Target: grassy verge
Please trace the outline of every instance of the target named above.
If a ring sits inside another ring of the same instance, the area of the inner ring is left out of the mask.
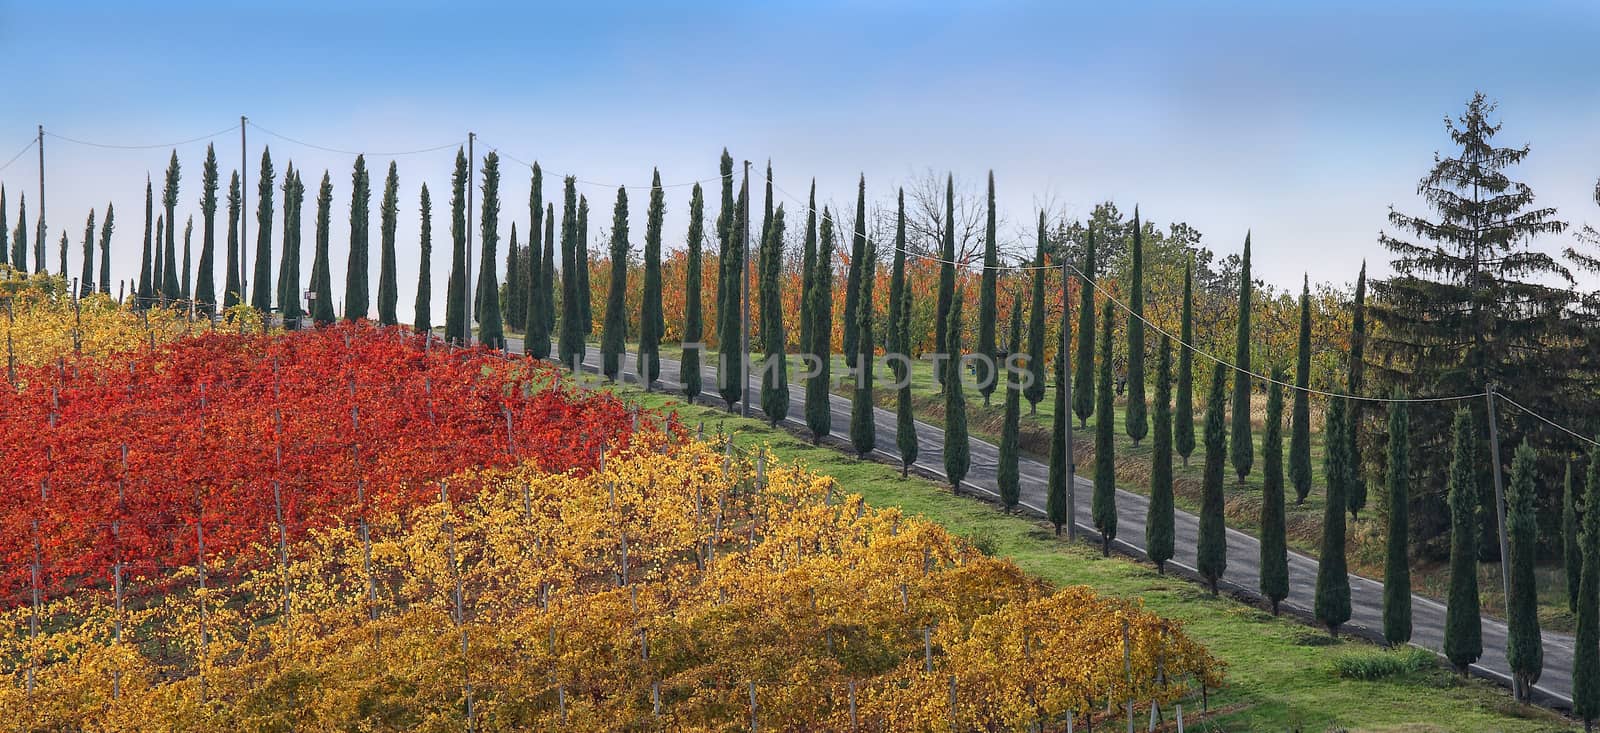
[[[991,505],[952,496],[947,489],[919,478],[901,479],[895,469],[875,462],[854,460],[831,448],[814,446],[785,431],[768,428],[761,421],[738,419],[717,408],[686,405],[672,397],[625,387],[626,396],[648,407],[677,412],[690,425],[704,420],[708,431],[732,434],[741,445],[766,444],[783,460],[801,461],[815,471],[836,477],[842,486],[877,506],[896,506],[936,521],[1053,584],[1085,584],[1107,594],[1139,598],[1153,611],[1186,623],[1188,631],[1229,664],[1227,688],[1210,695],[1215,725],[1224,730],[1322,730],[1337,727],[1364,730],[1444,731],[1465,730],[1532,731],[1572,730],[1571,722],[1548,710],[1515,704],[1504,690],[1479,680],[1464,681],[1433,664],[1419,664],[1406,652],[1388,652],[1361,640],[1329,640],[1324,633],[1226,598],[1213,598],[1188,581],[1157,575],[1152,569],[1126,558],[1103,559],[1091,547],[1059,541],[1041,522],[1002,513]]]

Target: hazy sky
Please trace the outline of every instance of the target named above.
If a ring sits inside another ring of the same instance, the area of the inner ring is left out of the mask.
[[[727,3],[685,8],[676,3],[567,3],[550,7],[393,3],[34,3],[0,0],[0,59],[10,71],[0,108],[0,164],[29,140],[38,125],[68,138],[122,145],[167,143],[235,126],[241,113],[274,132],[327,147],[374,151],[423,149],[479,134],[479,155],[493,147],[546,169],[546,198],[558,197],[561,172],[612,185],[583,185],[591,201],[591,235],[608,225],[616,184],[647,185],[654,165],[668,184],[713,177],[724,145],[739,159],[773,160],[777,185],[800,197],[814,176],[822,199],[850,207],[857,174],[866,174],[870,197],[887,204],[895,187],[932,169],[975,183],[994,169],[1007,236],[1020,237],[1042,203],[1076,217],[1106,198],[1160,221],[1187,220],[1220,255],[1235,251],[1253,228],[1257,272],[1284,287],[1309,270],[1313,280],[1350,281],[1363,257],[1383,273],[1389,256],[1375,243],[1389,204],[1418,213],[1415,184],[1447,142],[1441,119],[1459,112],[1476,88],[1499,100],[1503,143],[1532,143],[1532,157],[1514,173],[1568,221],[1600,223],[1590,193],[1600,172],[1600,6],[1590,2],[1279,3],[1035,3]],[[110,200],[117,206],[113,278],[132,277],[138,264],[144,175],[159,179],[170,150],[97,149],[46,137],[50,259],[61,230],[69,231],[74,274],[85,215]],[[408,317],[415,282],[418,186],[427,182],[435,202],[435,314],[440,314],[447,259],[450,151],[398,158],[401,181],[401,317]],[[325,168],[335,184],[332,267],[336,288],[342,287],[352,156],[316,150],[250,130],[250,207],[261,145],[270,145],[280,175],[291,159],[308,186],[304,264],[308,274],[315,189]],[[528,170],[504,160],[502,237],[513,220],[526,239]],[[37,216],[37,156],[31,151],[1,172],[14,225],[17,194],[27,192],[30,223]],[[197,211],[204,141],[178,147],[184,173],[179,219]],[[668,189],[667,244],[681,247],[689,189]],[[240,157],[237,128],[216,137],[225,182]],[[631,191],[635,245],[643,243],[645,191]],[[385,157],[373,155],[373,250]],[[1565,234],[1536,243],[1554,253],[1571,242]]]

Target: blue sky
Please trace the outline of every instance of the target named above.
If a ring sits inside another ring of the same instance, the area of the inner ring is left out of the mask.
[[[1499,101],[1505,143],[1531,142],[1534,154],[1516,173],[1568,221],[1600,223],[1590,192],[1600,174],[1600,81],[1592,46],[1600,33],[1600,6],[1585,2],[1267,3],[951,3],[571,3],[551,6],[393,3],[167,3],[156,9],[125,3],[30,3],[0,0],[0,59],[10,71],[0,112],[0,156],[20,148],[40,125],[67,137],[117,144],[169,143],[224,128],[245,114],[266,129],[325,146],[356,150],[407,150],[453,142],[476,130],[482,143],[546,168],[546,198],[558,195],[556,172],[605,183],[647,184],[654,165],[668,183],[712,177],[724,145],[739,159],[773,160],[777,185],[800,196],[814,176],[822,199],[849,206],[856,176],[865,173],[870,195],[886,205],[896,187],[933,169],[975,183],[995,170],[1006,235],[1020,238],[1040,203],[1074,217],[1105,198],[1163,221],[1187,220],[1222,255],[1237,249],[1252,228],[1258,272],[1283,287],[1308,270],[1313,280],[1350,281],[1363,258],[1383,273],[1388,257],[1375,242],[1389,205],[1418,212],[1415,184],[1447,142],[1441,123],[1479,88]],[[137,266],[144,174],[159,178],[168,150],[109,151],[46,138],[51,245],[65,226],[76,250],[88,208],[118,205],[113,277],[129,277]],[[342,274],[351,157],[309,149],[250,130],[250,181],[263,144],[270,144],[280,174],[291,158],[313,192],[324,168],[335,185],[333,268]],[[416,189],[425,180],[435,198],[436,242],[445,238],[451,151],[400,158],[402,243],[416,242]],[[502,230],[526,230],[527,171],[507,160]],[[15,220],[16,195],[26,189],[34,218],[38,168],[32,152],[0,173]],[[179,218],[197,212],[203,141],[177,149],[185,171]],[[682,242],[688,189],[668,190],[668,246]],[[615,189],[591,184],[592,234],[607,223]],[[239,161],[237,132],[216,138],[226,175]],[[401,254],[402,310],[408,311],[416,262]],[[633,232],[642,240],[644,194],[637,192]],[[1554,253],[1572,241],[1564,235],[1536,243]],[[389,160],[372,156],[376,179]]]

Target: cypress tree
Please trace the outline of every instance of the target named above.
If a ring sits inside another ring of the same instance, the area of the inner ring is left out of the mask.
[[[1139,213],[1136,206],[1133,222],[1132,273],[1129,299],[1131,314],[1127,328],[1128,346],[1127,399],[1126,403],[1125,430],[1136,447],[1147,431],[1147,420],[1144,396],[1144,353],[1145,349],[1143,316],[1144,310],[1142,237]]]
[[[179,186],[181,175],[178,159],[174,150],[171,156],[165,178],[162,201],[165,209],[166,228],[161,285],[161,296],[168,302],[176,301],[184,297],[176,268],[176,225],[175,208],[178,200]]]
[[[1563,568],[1566,577],[1569,608],[1569,613],[1576,616],[1578,609],[1578,599],[1581,588],[1582,568],[1582,545],[1579,535],[1580,522],[1577,509],[1572,463],[1570,459],[1566,463],[1563,484],[1562,534]]]
[[[619,186],[615,203],[610,250],[610,277],[601,349],[603,364],[603,372],[610,381],[617,381],[621,372],[621,361],[626,342],[627,318],[625,307],[627,260],[630,247],[628,240],[629,231],[627,194],[625,187]]]
[[[157,304],[165,304],[166,300],[164,284],[165,277],[163,263],[163,256],[165,236],[165,221],[164,214],[157,214],[155,244],[156,254],[155,269],[152,278],[152,284],[155,288],[156,300]]]
[[[767,311],[762,314],[765,336],[764,350],[765,360],[762,377],[761,403],[770,425],[775,426],[787,417],[790,401],[787,377],[786,338],[782,322],[781,278],[782,244],[785,228],[783,207],[779,205],[768,224],[767,240],[763,245],[763,263],[766,269],[761,274],[764,307]]]
[[[1388,465],[1387,469],[1388,515],[1387,549],[1384,582],[1384,632],[1386,641],[1393,647],[1410,641],[1412,630],[1411,595],[1408,542],[1408,506],[1410,497],[1409,474],[1409,419],[1405,402],[1393,402],[1390,407],[1388,426]]]
[[[964,479],[970,467],[970,449],[967,426],[967,413],[960,369],[956,368],[948,372],[945,393],[945,404],[946,424],[944,436],[944,466],[946,475],[953,489],[959,494],[960,482]],[[959,292],[954,295],[949,314],[946,341],[952,360],[959,364],[961,326],[962,296]]]
[[[1250,258],[1250,235],[1247,231],[1241,266],[1238,307],[1239,311],[1235,355],[1235,364],[1240,368],[1234,374],[1231,438],[1231,462],[1241,484],[1249,473],[1253,463],[1254,447],[1252,442],[1250,421],[1251,405],[1251,381],[1247,373],[1250,368],[1250,312],[1252,301],[1252,293]]]
[[[983,267],[980,285],[979,339],[978,352],[984,357],[976,361],[976,381],[985,406],[989,406],[991,395],[996,388],[997,374],[992,362],[998,350],[996,334],[997,310],[997,279],[999,268],[997,244],[996,212],[994,176],[991,169],[988,176],[987,216]]]
[[[326,170],[318,194],[315,230],[315,252],[310,284],[312,291],[316,294],[311,313],[313,323],[319,327],[331,325],[336,318],[331,296],[330,231],[332,188],[330,175]]]
[[[227,273],[225,279],[222,308],[226,309],[240,304],[244,299],[240,277],[242,273],[239,246],[239,226],[242,214],[241,182],[238,172],[234,171],[231,177],[227,196],[228,214],[228,228],[227,249],[225,261]]]
[[[1154,399],[1150,496],[1146,521],[1146,549],[1148,558],[1157,566],[1158,572],[1164,573],[1164,563],[1173,557],[1175,520],[1173,494],[1171,414],[1172,348],[1170,338],[1163,335],[1160,341]]]
[[[91,209],[87,221],[83,242],[83,264],[79,287],[79,297],[87,297],[89,293],[93,292],[93,279],[95,275],[94,258],[95,211]]]
[[[144,253],[139,264],[139,295],[136,299],[140,307],[149,307],[155,299],[154,255],[150,249],[150,225],[154,220],[154,200],[150,186],[150,176],[144,176]],[[27,272],[27,263],[13,257],[13,264],[19,272]],[[18,223],[18,235],[25,231]],[[21,201],[26,205],[27,199],[25,194]]]
[[[1100,361],[1098,392],[1096,396],[1095,465],[1092,513],[1095,526],[1101,535],[1103,556],[1108,556],[1111,542],[1115,539],[1117,530],[1115,458],[1114,453],[1114,421],[1111,359],[1105,357]],[[1114,319],[1111,300],[1107,299],[1104,304],[1101,320],[1100,351],[1108,356],[1111,352],[1111,342]]]
[[[276,289],[285,328],[292,330],[300,328],[302,312],[300,305],[300,264],[299,253],[300,223],[298,210],[303,203],[304,187],[291,163],[287,166],[282,187],[284,192],[283,209],[284,223],[283,246]]]
[[[865,228],[865,185],[863,174],[859,181],[855,223],[847,279],[844,309],[843,352],[847,367],[855,371],[861,367],[858,363],[859,349],[858,312],[861,308],[862,271],[865,265],[864,260],[867,254],[867,242]]]
[[[1354,396],[1361,396],[1363,387],[1364,359],[1364,345],[1366,337],[1365,313],[1366,267],[1363,261],[1357,283],[1353,302],[1351,342],[1349,356],[1348,393]],[[1349,406],[1349,452],[1351,463],[1351,481],[1349,489],[1348,506],[1352,519],[1357,518],[1359,511],[1365,507],[1367,499],[1367,487],[1364,477],[1359,437],[1361,426],[1361,400],[1351,400]]]
[[[344,297],[344,320],[349,321],[368,318],[369,304],[369,254],[370,180],[363,155],[357,155],[352,174],[352,189],[349,224],[350,230],[349,249]],[[331,296],[319,294],[319,298]],[[485,251],[489,249],[486,242]]]
[[[1469,665],[1477,661],[1482,653],[1482,636],[1477,575],[1477,559],[1478,515],[1480,511],[1476,448],[1477,438],[1470,412],[1464,409],[1457,412],[1453,425],[1453,457],[1450,469],[1448,490],[1451,515],[1450,581],[1446,613],[1444,647],[1445,655],[1463,676],[1467,675]]]
[[[806,225],[801,264],[801,301],[799,346],[801,353],[809,356],[811,352],[813,321],[811,310],[812,293],[814,285],[816,264],[817,226],[815,199],[815,181],[813,178],[806,213]],[[891,330],[896,326],[891,312]]]
[[[28,229],[26,221],[26,193],[19,194],[19,216],[13,239],[13,266],[19,274],[27,274]],[[147,177],[147,202],[149,199],[149,186]]]
[[[1325,463],[1327,494],[1315,600],[1315,617],[1329,628],[1330,634],[1336,634],[1339,626],[1349,620],[1351,613],[1349,584],[1346,559],[1346,526],[1344,514],[1352,471],[1348,449],[1347,400],[1333,397],[1330,401],[1323,432],[1327,437]]]
[[[715,222],[719,251],[717,267],[718,271],[714,330],[719,344],[719,356],[717,374],[717,383],[720,395],[724,388],[736,382],[732,376],[731,368],[734,349],[724,340],[724,329],[729,312],[729,291],[735,283],[729,268],[730,260],[737,255],[737,245],[733,237],[735,213],[733,162],[725,147],[719,160],[721,189],[720,208]]]
[[[504,292],[502,313],[505,329],[522,330],[523,318],[526,314],[525,306],[519,308],[521,282],[525,271],[521,263],[520,252],[521,247],[517,235],[516,221],[511,222],[506,259],[507,277]]]
[[[445,337],[455,344],[466,344],[469,332],[465,309],[466,277],[465,273],[466,259],[465,239],[466,233],[466,187],[469,183],[468,162],[463,149],[459,148],[452,179],[451,218],[452,262],[447,288],[447,299],[445,315]]]
[[[1261,519],[1260,565],[1260,591],[1269,600],[1274,615],[1278,614],[1280,602],[1288,595],[1288,572],[1287,563],[1282,425],[1283,400],[1282,371],[1276,368],[1273,373],[1273,381],[1269,386],[1266,420],[1262,451],[1263,467],[1263,501]]]
[[[1195,432],[1193,402],[1193,351],[1191,347],[1194,343],[1192,284],[1193,261],[1191,256],[1185,265],[1182,309],[1178,358],[1177,390],[1174,423],[1174,443],[1176,451],[1181,457],[1182,463],[1186,468],[1195,447]]]
[[[820,239],[809,309],[813,322],[811,329],[812,342],[807,348],[817,365],[815,374],[807,380],[805,391],[805,416],[814,444],[831,432],[831,411],[829,403],[829,391],[831,383],[832,285],[835,240],[831,213],[825,206],[820,227]]]
[[[114,208],[109,201],[101,224],[99,245],[100,249],[99,292],[110,295],[110,259],[109,254],[111,238],[114,227]],[[4,223],[3,216],[0,216],[0,239],[3,239]],[[4,209],[3,195],[0,195],[0,212]]]
[[[875,425],[874,421],[873,372],[874,342],[872,332],[873,305],[872,294],[876,253],[876,243],[868,241],[859,272],[860,280],[857,319],[854,325],[857,335],[856,344],[857,352],[856,385],[852,404],[851,439],[858,457],[865,458],[876,446]]]
[[[525,311],[522,318],[525,335],[524,340],[525,354],[532,358],[547,359],[550,353],[550,333],[546,305],[547,289],[544,257],[543,226],[544,205],[542,199],[542,171],[536,161],[532,167],[529,203],[531,222],[525,268],[525,286],[528,292],[524,302]]]
[[[1205,453],[1202,489],[1202,505],[1199,520],[1199,533],[1197,549],[1197,571],[1206,581],[1213,595],[1217,594],[1217,582],[1226,570],[1226,544],[1223,489],[1226,445],[1225,398],[1227,368],[1219,362],[1215,367],[1208,396],[1204,430]]]
[[[724,298],[718,313],[721,356],[718,375],[720,392],[730,411],[743,397],[746,384],[744,362],[748,355],[743,352],[743,325],[741,309],[744,302],[743,285],[745,278],[744,256],[748,249],[746,241],[747,228],[744,211],[748,190],[748,177],[742,182],[737,200],[729,203],[730,211],[725,212],[729,225],[725,248],[721,281],[725,283]]]
[[[702,390],[701,359],[701,348],[688,348],[688,344],[700,344],[704,335],[702,304],[702,265],[704,232],[703,225],[704,207],[703,190],[697,182],[692,189],[687,237],[687,248],[685,283],[685,325],[682,340],[685,346],[680,361],[680,382],[683,386],[687,401],[692,403]]]
[[[482,199],[480,219],[480,229],[482,248],[480,265],[482,277],[481,308],[477,319],[480,325],[481,344],[493,349],[502,349],[505,344],[504,330],[496,271],[496,249],[498,245],[498,217],[500,212],[499,185],[499,155],[492,150],[484,159],[483,166]],[[363,299],[363,317],[366,306]]]
[[[212,146],[208,145],[207,155],[203,165],[201,206],[202,210],[202,244],[192,296],[198,303],[199,311],[208,315],[214,312],[216,303],[214,279],[214,265],[216,241],[215,234],[215,224],[220,177],[215,155]]]
[[[421,187],[419,209],[421,219],[420,230],[420,249],[418,283],[414,305],[414,319],[413,328],[416,333],[427,334],[431,332],[431,201],[426,182]]]
[[[577,233],[574,248],[577,265],[577,276],[576,305],[580,310],[579,324],[585,340],[584,345],[580,347],[580,354],[585,353],[587,337],[592,335],[594,325],[592,291],[590,284],[590,270],[591,260],[588,247],[588,222],[589,206],[585,195],[579,195],[577,211]]]
[[[183,260],[181,273],[180,292],[180,301],[187,303],[193,298],[193,291],[191,287],[191,247],[193,224],[193,219],[190,215],[186,220],[184,232]]]
[[[1002,505],[1009,512],[1019,503],[1020,491],[1018,458],[1020,438],[1020,385],[1016,372],[1008,369],[1006,373],[1007,386],[1004,395],[1004,415],[1001,441],[999,445],[999,465],[997,475],[997,484]],[[1021,337],[1022,323],[1021,317],[1022,307],[1021,293],[1017,292],[1013,302],[1008,353],[1017,353],[1022,347]]]
[[[1310,427],[1309,388],[1311,366],[1310,341],[1311,320],[1309,282],[1306,276],[1300,298],[1300,313],[1296,371],[1290,450],[1289,475],[1295,489],[1297,506],[1303,504],[1312,489],[1312,476],[1310,446]]]
[[[1584,511],[1582,520],[1583,528],[1581,533],[1583,565],[1577,609],[1577,624],[1575,638],[1572,683],[1573,714],[1584,721],[1586,731],[1591,731],[1593,722],[1600,714],[1600,511]],[[1590,449],[1584,507],[1600,507],[1600,449]]]
[[[1507,612],[1507,643],[1506,656],[1523,702],[1531,702],[1532,687],[1541,677],[1543,659],[1535,571],[1538,537],[1536,467],[1537,454],[1529,442],[1525,441],[1515,450],[1506,499],[1507,506],[1506,525],[1509,552],[1510,594]]]
[[[555,216],[552,203],[546,203],[544,225],[544,252],[541,273],[543,280],[542,290],[544,302],[543,306],[546,322],[546,330],[554,339],[556,322],[556,286],[555,249],[556,245],[555,226]]]
[[[1050,458],[1047,482],[1047,493],[1046,512],[1048,520],[1054,525],[1056,536],[1060,535],[1063,525],[1076,519],[1069,516],[1066,504],[1069,458],[1066,451],[1066,431],[1071,429],[1071,415],[1066,394],[1067,377],[1062,355],[1058,350],[1058,357],[1054,360],[1056,381],[1052,430],[1050,436]],[[1067,328],[1065,318],[1061,327]]]
[[[10,230],[7,225],[6,200],[4,185],[0,182],[0,265],[7,265],[14,266],[17,254],[10,236]]]
[[[904,380],[908,373],[904,364],[900,363],[899,357],[905,357],[909,353],[908,334],[902,330],[902,320],[900,312],[903,305],[903,295],[906,288],[906,274],[905,270],[906,254],[904,204],[904,196],[902,188],[897,195],[896,231],[890,281],[889,286],[887,332],[884,344],[886,355],[899,355],[891,358],[890,367],[896,380]]]
[[[274,211],[273,196],[275,188],[273,167],[269,149],[264,148],[260,163],[257,199],[257,238],[253,277],[255,285],[251,305],[266,318],[272,308],[273,289],[271,276],[272,228]]]
[[[1045,211],[1041,208],[1038,222],[1036,252],[1033,264],[1028,346],[1028,365],[1031,377],[1023,394],[1029,402],[1030,415],[1037,414],[1037,405],[1045,397],[1046,383],[1045,341],[1046,335],[1045,290],[1045,254],[1047,238]]]
[[[380,324],[390,326],[397,324],[398,286],[396,268],[396,231],[398,220],[398,176],[396,163],[391,161],[385,180],[383,197],[380,206],[380,273],[377,298],[378,315]]]
[[[581,321],[582,313],[579,303],[579,266],[577,262],[577,196],[575,190],[575,177],[566,176],[563,185],[563,199],[564,203],[561,233],[562,314],[560,320],[560,335],[558,341],[558,354],[561,364],[576,371],[583,360],[585,348]]]
[[[955,250],[953,188],[953,174],[948,174],[946,194],[943,238],[941,243],[939,276],[936,309],[936,352],[940,358],[935,363],[935,377],[941,389],[946,389],[950,381],[947,376],[950,372],[949,357],[952,351],[947,342],[949,330],[949,313],[954,296],[956,276],[954,260],[956,255]]]
[[[1094,333],[1094,287],[1092,279],[1095,268],[1095,248],[1094,231],[1092,223],[1087,231],[1081,280],[1077,351],[1073,387],[1073,409],[1079,420],[1080,428],[1085,427],[1087,419],[1093,412],[1095,404],[1094,373],[1095,356]],[[1109,362],[1111,356],[1108,351],[1101,357]]]
[[[767,318],[771,294],[766,288],[766,275],[769,264],[769,238],[774,214],[773,199],[773,176],[770,158],[766,166],[765,189],[762,225],[757,243],[756,286],[758,290],[756,303],[753,305],[755,318],[759,321],[757,334],[752,337],[764,346],[767,342],[772,325]]]
[[[64,230],[58,244],[59,262],[59,273],[65,280],[67,269],[67,252],[69,244],[69,237]]]
[[[919,453],[919,448],[913,411],[911,380],[904,375],[898,378],[896,443],[900,454],[902,465],[902,478],[908,474],[909,466],[915,462]],[[901,321],[899,329],[903,335],[902,340],[909,338],[912,297],[912,288],[907,287],[902,290],[899,317]]]
[[[644,250],[643,294],[640,325],[638,371],[647,392],[660,376],[659,347],[665,325],[662,310],[661,251],[661,231],[664,212],[664,192],[661,186],[659,172],[654,172],[647,218],[647,226]],[[775,308],[781,318],[781,302]]]

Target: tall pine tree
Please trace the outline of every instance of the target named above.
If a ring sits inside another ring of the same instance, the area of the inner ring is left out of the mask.
[[[469,326],[467,322],[465,297],[466,289],[466,187],[470,184],[467,158],[463,149],[459,147],[452,179],[451,216],[452,260],[447,287],[447,297],[445,315],[445,337],[454,344],[466,344],[469,334]]]
[[[954,372],[959,380],[959,364],[952,369],[950,356],[952,351],[947,342],[949,331],[949,313],[956,289],[953,178],[953,174],[947,174],[943,236],[941,242],[939,275],[936,306],[935,349],[938,359],[934,365],[936,379],[941,389],[946,389],[951,381],[948,375]]]
[[[398,176],[396,163],[391,161],[385,180],[383,197],[380,206],[380,273],[377,298],[379,324],[392,326],[397,324],[398,285],[396,267],[396,230],[398,222]]]
[[[1282,429],[1283,393],[1281,369],[1275,369],[1269,389],[1266,418],[1262,448],[1263,470],[1263,501],[1261,515],[1260,568],[1260,590],[1270,603],[1274,615],[1278,615],[1280,602],[1288,595],[1288,578],[1285,515],[1285,504]]]
[[[1147,419],[1144,392],[1145,370],[1144,366],[1145,348],[1144,324],[1143,243],[1139,213],[1136,205],[1133,222],[1132,271],[1129,298],[1129,306],[1131,313],[1127,327],[1128,348],[1127,363],[1127,393],[1125,421],[1125,430],[1136,448],[1147,431]]]
[[[1226,542],[1223,487],[1227,441],[1225,420],[1227,367],[1220,363],[1215,366],[1208,396],[1204,430],[1205,455],[1202,482],[1202,498],[1197,549],[1197,570],[1215,596],[1218,592],[1217,583],[1226,570]]]
[[[999,446],[999,465],[997,475],[997,485],[1002,506],[1007,511],[1015,510],[1020,498],[1019,456],[1020,444],[1020,384],[1016,371],[1007,369],[1006,374],[1006,388],[1004,394],[1004,414],[1001,440]],[[1022,329],[1021,311],[1022,299],[1019,291],[1013,301],[1009,342],[1009,353],[1017,353],[1022,347],[1020,333]]]
[[[1538,549],[1537,484],[1537,453],[1525,440],[1515,451],[1511,469],[1511,479],[1506,491],[1510,594],[1507,612],[1507,640],[1506,657],[1511,670],[1518,683],[1515,689],[1524,702],[1532,702],[1532,686],[1539,681],[1542,671],[1543,655],[1538,608],[1538,593],[1535,570]]]
[[[1408,540],[1408,507],[1410,499],[1409,426],[1407,405],[1402,401],[1391,402],[1388,424],[1388,464],[1387,471],[1388,525],[1384,582],[1384,636],[1390,647],[1410,641],[1412,631],[1411,592]]]
[[[660,375],[659,351],[665,328],[662,305],[661,247],[664,210],[664,195],[658,171],[654,170],[647,217],[647,227],[644,248],[643,288],[639,340],[639,357],[637,366],[640,378],[648,392]],[[776,309],[781,317],[781,303]]]
[[[260,163],[257,197],[257,237],[253,276],[255,287],[250,304],[265,317],[272,310],[273,289],[271,273],[272,235],[274,208],[273,197],[275,189],[274,172],[269,149],[264,147]]]
[[[1174,446],[1185,468],[1195,447],[1195,432],[1193,402],[1193,351],[1191,347],[1194,343],[1192,282],[1193,278],[1193,262],[1191,256],[1185,263],[1181,317],[1178,362],[1177,391],[1174,424]]]
[[[357,155],[352,173],[352,189],[349,222],[350,234],[344,300],[344,320],[349,321],[368,318],[369,305],[369,255],[370,179],[363,155]],[[318,296],[329,298],[331,307],[331,293]]]
[[[779,205],[768,224],[767,241],[762,245],[764,270],[761,274],[762,301],[765,309],[762,318],[765,341],[763,349],[765,356],[762,378],[761,403],[770,425],[775,426],[787,417],[790,401],[787,373],[786,336],[782,321],[783,302],[781,297],[782,267],[782,246],[785,229],[783,206]]]
[[[690,205],[684,290],[685,296],[685,323],[682,339],[685,346],[680,361],[680,374],[679,381],[683,386],[687,401],[692,403],[702,390],[701,348],[689,348],[689,344],[700,344],[704,336],[702,293],[703,277],[704,204],[702,188],[697,182],[692,189]]]
[[[626,293],[627,263],[630,247],[629,238],[628,204],[626,188],[619,185],[615,204],[609,255],[610,276],[601,348],[604,375],[611,381],[617,380],[621,372],[621,363],[626,343],[627,319],[625,299]]]
[[[970,447],[967,426],[967,412],[960,368],[953,368],[947,372],[947,380],[944,403],[946,418],[944,437],[944,465],[946,476],[956,494],[970,467]],[[958,291],[952,300],[945,343],[950,350],[951,361],[958,366],[960,354],[962,295]]]
[[[999,269],[994,175],[992,169],[988,176],[987,216],[983,267],[980,285],[978,352],[982,358],[975,361],[977,385],[986,407],[990,404],[990,398],[996,387],[997,374],[993,366],[998,348],[996,339],[997,305],[997,281]]]
[[[1346,526],[1344,514],[1352,471],[1348,449],[1347,399],[1335,397],[1330,400],[1323,433],[1327,437],[1324,474],[1327,485],[1327,503],[1325,509],[1314,606],[1316,618],[1328,628],[1330,634],[1336,634],[1339,627],[1351,617],[1350,591],[1346,558]]]
[[[1310,450],[1310,426],[1309,387],[1311,367],[1310,338],[1311,319],[1309,281],[1308,276],[1304,280],[1300,301],[1297,358],[1289,463],[1289,476],[1295,488],[1297,506],[1303,504],[1312,489],[1312,468]]]
[[[481,307],[477,315],[480,331],[481,343],[492,349],[502,349],[505,345],[504,326],[500,303],[496,269],[496,253],[499,240],[498,231],[498,221],[500,210],[499,187],[500,178],[498,153],[492,150],[483,160],[482,198],[480,218],[480,231],[482,246],[480,265],[482,278]],[[365,304],[363,303],[363,318],[365,313]]]
[[[876,447],[876,438],[874,416],[873,373],[874,342],[872,329],[873,309],[872,293],[875,271],[876,245],[869,240],[864,250],[860,268],[859,299],[856,320],[853,326],[857,334],[856,343],[857,354],[856,383],[852,405],[851,430],[852,444],[858,456],[864,458]]]
[[[805,416],[814,444],[828,435],[831,429],[831,413],[829,393],[831,384],[832,290],[834,251],[834,226],[830,211],[825,206],[820,227],[820,240],[809,307],[812,322],[811,333],[812,343],[808,345],[808,350],[816,364],[815,373],[807,379],[805,391]]]
[[[1031,377],[1023,394],[1029,402],[1030,415],[1036,415],[1038,403],[1042,401],[1046,392],[1046,373],[1047,365],[1045,361],[1046,318],[1045,307],[1045,256],[1047,241],[1046,216],[1042,208],[1039,212],[1035,257],[1033,261],[1032,284],[1029,323],[1028,352],[1028,365]]]
[[[1173,493],[1171,413],[1172,344],[1169,337],[1163,335],[1160,341],[1154,399],[1150,495],[1145,526],[1147,557],[1157,566],[1158,572],[1164,573],[1164,563],[1173,557],[1175,519]]]
[[[1251,235],[1247,232],[1241,264],[1235,356],[1235,363],[1239,369],[1234,375],[1230,453],[1231,463],[1241,484],[1249,473],[1253,463],[1254,451],[1250,420],[1251,408],[1251,380],[1248,372],[1250,368],[1250,313],[1252,305],[1252,287],[1250,261]]]
[[[216,243],[215,224],[220,178],[217,162],[212,146],[208,144],[207,155],[203,165],[201,206],[202,212],[202,244],[192,296],[197,303],[199,311],[208,315],[214,312],[216,303],[214,277],[214,264]]]
[[[331,325],[336,318],[332,302],[330,252],[330,226],[332,187],[329,174],[326,170],[320,186],[317,202],[314,259],[310,284],[315,297],[311,314],[314,324],[319,327]]]
[[[1095,355],[1094,337],[1095,315],[1094,285],[1092,279],[1095,269],[1095,233],[1092,226],[1087,230],[1084,251],[1084,261],[1080,278],[1080,298],[1077,349],[1073,387],[1073,409],[1079,420],[1080,428],[1085,427],[1087,419],[1093,413],[1095,402],[1094,375]],[[1100,358],[1110,361],[1111,355],[1105,352]]]
[[[431,200],[426,183],[422,183],[419,199],[420,227],[419,260],[418,281],[414,306],[413,328],[416,333],[429,334],[432,328],[431,317]]]

